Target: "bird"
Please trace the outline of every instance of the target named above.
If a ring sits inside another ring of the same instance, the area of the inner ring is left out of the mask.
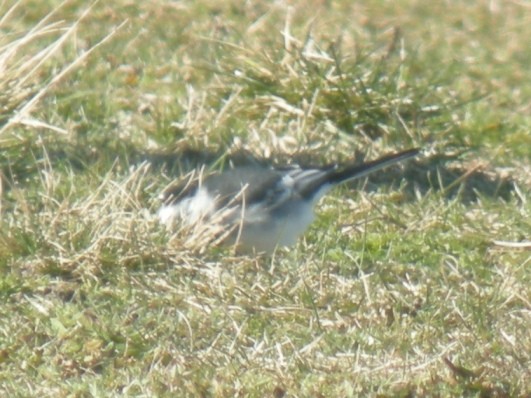
[[[160,222],[171,229],[177,223],[188,226],[193,226],[201,223],[217,222],[225,233],[224,243],[233,244],[241,253],[260,253],[273,254],[278,247],[293,246],[314,220],[314,209],[319,200],[335,186],[356,179],[360,178],[394,164],[417,156],[420,152],[420,148],[411,148],[359,164],[351,163],[313,168],[304,168],[299,166],[269,167],[253,165],[230,168],[222,172],[215,172],[205,176],[199,172],[199,177],[185,179],[169,186],[161,195],[162,204],[157,213]]]

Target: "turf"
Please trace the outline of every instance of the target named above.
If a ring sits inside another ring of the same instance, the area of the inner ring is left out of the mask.
[[[0,395],[13,397],[156,396],[345,397],[412,397],[416,396],[523,397],[531,395],[531,243],[531,69],[531,10],[525,1],[425,2],[416,0],[351,2],[347,1],[256,2],[132,2],[22,1],[0,3]],[[421,157],[334,191],[318,205],[316,222],[296,247],[278,250],[273,257],[237,255],[232,248],[218,245],[211,229],[199,227],[166,231],[155,218],[159,195],[170,182],[203,165],[208,171],[256,160],[265,164],[320,164],[367,159],[416,145],[424,149]]]

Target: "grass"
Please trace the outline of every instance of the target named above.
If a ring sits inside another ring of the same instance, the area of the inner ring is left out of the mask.
[[[413,0],[394,2],[300,2],[290,7],[280,2],[197,2],[95,3],[89,7],[75,0],[64,3],[22,0],[0,4],[0,294],[0,391],[2,396],[272,396],[405,396],[525,397],[530,395],[530,240],[531,141],[529,109],[531,10],[523,1],[428,4]],[[295,248],[280,250],[271,258],[236,256],[231,249],[212,245],[207,236],[185,230],[168,232],[154,220],[158,195],[170,181],[205,163],[210,170],[256,158],[265,163],[321,164],[367,158],[412,146],[423,146],[423,157],[334,192],[320,203],[315,224]]]

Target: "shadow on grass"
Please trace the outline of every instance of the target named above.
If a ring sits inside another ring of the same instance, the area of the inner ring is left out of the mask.
[[[146,162],[151,165],[151,172],[155,174],[164,174],[176,180],[190,171],[204,166],[208,168],[221,169],[228,167],[254,164],[266,166],[272,163],[267,160],[257,159],[251,154],[243,150],[230,153],[189,148],[181,148],[175,151],[141,152],[132,145],[116,142],[104,151],[98,151],[88,148],[50,147],[45,155],[40,148],[28,148],[24,151],[18,151],[9,159],[6,152],[0,159],[0,176],[3,181],[4,193],[17,183],[22,185],[49,163],[54,168],[56,164],[70,169],[77,173],[82,173],[98,162],[104,169],[112,164],[119,164],[124,171],[130,166]],[[414,200],[416,193],[424,195],[430,192],[437,192],[452,200],[457,196],[462,203],[471,203],[482,197],[500,198],[508,201],[514,191],[514,180],[509,176],[501,176],[493,168],[469,166],[459,160],[459,155],[436,154],[432,156],[410,160],[398,166],[392,166],[371,175],[365,180],[349,183],[351,187],[369,192],[374,191],[380,186],[397,185],[405,181],[404,192],[407,200]],[[327,166],[316,162],[312,154],[301,153],[289,159],[289,163],[299,164],[303,167]],[[363,154],[357,153],[355,159],[363,159]],[[284,163],[277,161],[280,166],[287,163],[287,158]]]
[[[352,182],[349,186],[369,192],[377,190],[379,186],[392,185],[397,185],[405,181],[404,194],[412,201],[415,196],[415,190],[423,195],[429,192],[437,192],[449,199],[454,199],[457,195],[462,203],[472,203],[480,197],[500,198],[508,201],[514,191],[514,180],[508,176],[501,176],[491,169],[468,167],[455,156],[439,154],[425,158],[405,162],[400,166],[392,166],[382,171],[368,176],[366,182]],[[174,153],[152,153],[142,158],[152,164],[153,170],[165,173],[177,179],[183,174],[204,165],[217,168],[216,163],[230,164],[236,166],[253,164],[268,165],[267,161],[253,158],[251,154],[242,151],[229,155],[219,153],[187,148]],[[323,166],[311,161],[307,154],[302,154],[292,159],[292,163],[307,167]]]

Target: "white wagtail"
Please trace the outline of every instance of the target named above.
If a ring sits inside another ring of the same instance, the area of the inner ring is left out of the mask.
[[[293,245],[304,232],[314,219],[314,205],[335,185],[361,177],[403,160],[414,157],[419,153],[419,149],[415,148],[392,154],[362,164],[305,169],[300,167],[268,168],[253,166],[236,167],[223,172],[182,182],[168,189],[162,194],[163,204],[157,215],[163,224],[170,226],[177,222],[192,226],[200,222],[210,222],[214,219],[222,224],[227,233],[228,243],[235,243],[240,251],[272,253],[276,247]]]

